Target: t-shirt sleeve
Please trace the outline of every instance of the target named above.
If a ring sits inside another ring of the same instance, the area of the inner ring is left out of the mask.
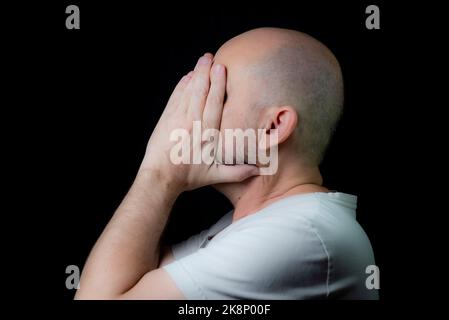
[[[200,249],[203,244],[207,241],[209,236],[215,235],[215,234],[223,229],[231,223],[232,217],[232,211],[223,216],[214,224],[210,228],[206,229],[195,235],[194,235],[183,241],[172,245],[171,249],[175,260],[178,260],[191,254],[195,252]]]
[[[325,296],[327,292],[328,258],[317,235],[306,225],[299,233],[297,228],[289,230],[288,225],[276,226],[265,220],[265,224],[255,224],[248,228],[233,231],[225,236],[211,241],[207,247],[199,249],[194,253],[163,266],[187,299],[299,299],[311,296],[316,297],[321,295]]]
[[[208,231],[208,229],[207,229],[197,234],[192,236],[185,240],[176,244],[172,245],[172,252],[175,260],[178,260],[191,254],[197,251],[200,247],[207,237]]]

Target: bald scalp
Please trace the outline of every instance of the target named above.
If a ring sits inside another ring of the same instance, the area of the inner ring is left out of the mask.
[[[295,134],[296,145],[305,164],[312,165],[317,165],[321,162],[334,130],[342,112],[343,104],[343,81],[339,63],[328,48],[313,38],[297,31],[271,28],[261,28],[249,32],[261,32],[277,39],[272,44],[271,48],[267,49],[254,64],[248,65],[248,69],[259,93],[255,101],[256,107],[290,106],[294,107],[298,114],[298,124]]]

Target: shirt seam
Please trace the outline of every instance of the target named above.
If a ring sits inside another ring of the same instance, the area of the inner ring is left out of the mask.
[[[330,295],[330,291],[329,287],[330,281],[331,265],[331,261],[329,253],[323,239],[322,238],[319,234],[319,233],[314,226],[312,222],[309,219],[309,223],[312,228],[312,230],[315,234],[319,240],[323,250],[325,253],[327,260],[327,265],[326,286],[326,297],[327,299]],[[318,202],[318,209],[317,211],[321,213],[322,207],[322,203],[318,196],[316,194],[315,197]]]
[[[326,298],[328,298],[330,294],[329,290],[330,274],[330,268],[331,270],[330,261],[330,256],[324,243],[324,242],[317,231],[313,229],[312,231],[313,231],[319,240],[323,250],[325,252],[327,260],[327,266],[326,285]]]

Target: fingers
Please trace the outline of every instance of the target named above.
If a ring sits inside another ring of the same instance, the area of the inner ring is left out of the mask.
[[[209,78],[210,70],[212,62],[212,55],[208,53],[203,56],[199,59],[195,68],[194,73],[189,85],[188,89],[190,96],[189,111],[193,114],[196,119],[201,120],[201,116],[207,97],[209,90],[209,86],[210,82]]]
[[[168,104],[175,108],[184,110],[192,115],[197,120],[202,120],[206,123],[208,127],[218,128],[220,124],[226,83],[226,74],[224,66],[217,64],[211,73],[213,54],[207,53],[199,58],[194,70],[190,72],[179,81],[170,98]],[[210,78],[213,81],[211,86]]]
[[[211,128],[219,129],[220,124],[222,115],[223,105],[226,87],[226,75],[225,68],[222,64],[217,64],[212,68],[211,77],[211,83],[210,88],[205,107],[203,113],[203,121],[206,127]]]
[[[182,97],[193,74],[193,71],[190,71],[188,74],[183,76],[178,83],[175,88],[171,95],[167,104],[167,106],[170,106],[177,107]]]
[[[260,174],[259,168],[253,165],[247,165],[215,165],[215,168],[213,168],[212,173],[213,177],[212,178],[212,184],[219,183],[225,183],[240,182],[245,180],[250,177],[255,176]]]

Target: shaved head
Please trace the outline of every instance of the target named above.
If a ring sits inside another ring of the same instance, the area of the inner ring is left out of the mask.
[[[309,165],[317,165],[321,162],[326,148],[341,114],[343,102],[343,83],[341,71],[338,62],[329,49],[315,39],[303,33],[292,30],[272,28],[259,28],[244,33],[226,42],[217,52],[215,60],[226,65],[228,70],[228,83],[227,88],[230,107],[228,112],[239,113],[237,109],[246,108],[253,113],[264,108],[290,106],[296,110],[298,117],[297,128],[292,136],[295,148],[299,153],[303,162]],[[244,110],[240,110],[240,115],[244,116]],[[246,126],[254,126],[254,123],[250,124],[246,123]],[[243,106],[236,106],[241,102]]]

